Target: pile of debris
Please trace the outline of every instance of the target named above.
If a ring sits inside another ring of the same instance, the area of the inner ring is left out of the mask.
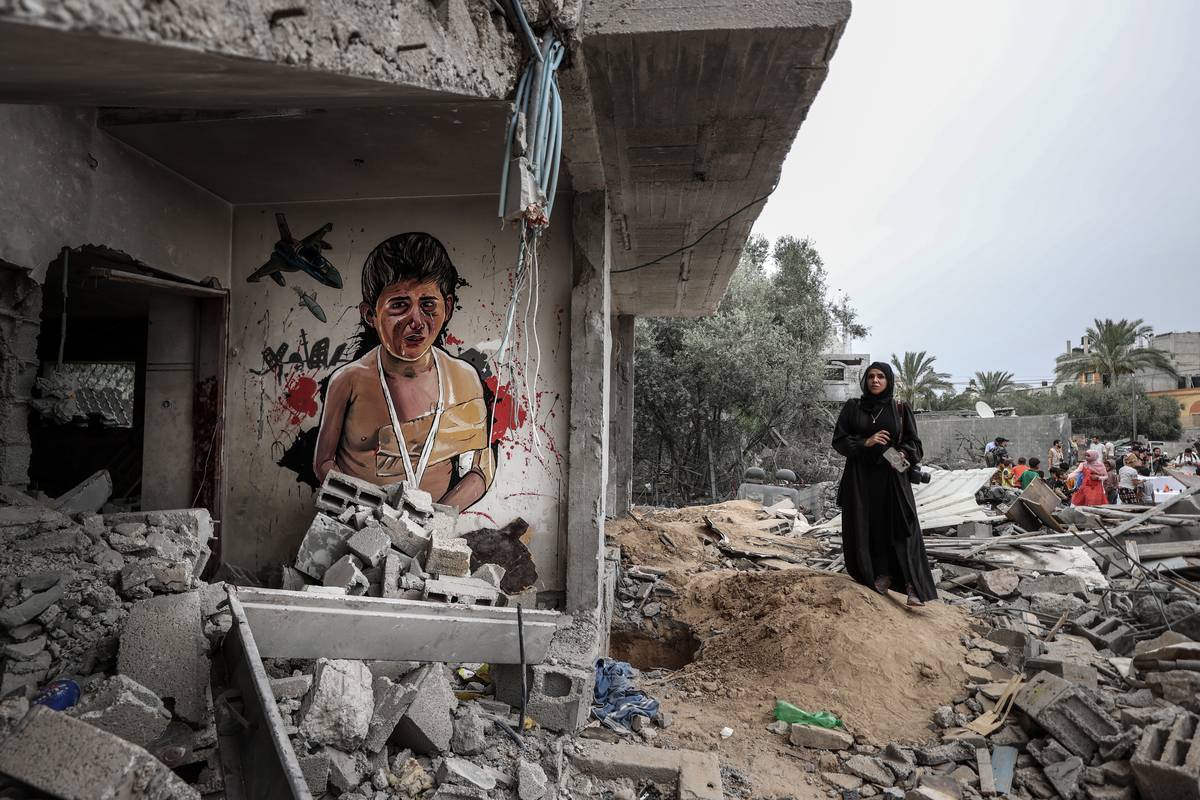
[[[647,682],[675,723],[655,744],[713,746],[762,793],[770,769],[761,769],[763,754],[777,765],[799,762],[802,775],[834,798],[883,797],[934,800],[1000,795],[1022,798],[1200,798],[1200,587],[1190,580],[1200,551],[1200,514],[1185,492],[1154,508],[1063,508],[1038,481],[1024,492],[970,487],[971,509],[949,494],[929,505],[940,526],[926,528],[926,542],[943,602],[913,611],[894,595],[886,600],[844,577],[837,526],[798,516],[784,504],[766,509],[736,502],[691,509],[641,510],[612,526],[612,542],[623,549],[612,648],[647,670]],[[771,721],[774,698],[837,714],[845,725],[833,729]],[[939,703],[910,693],[946,678],[945,659],[953,656],[950,690]],[[903,730],[886,714],[869,711],[890,704],[921,717]],[[881,681],[853,673],[855,659],[878,671]],[[898,665],[918,670],[910,676],[891,674]],[[796,516],[789,530],[776,523]]]
[[[205,509],[166,512],[98,514],[112,488],[106,473],[99,473],[56,501],[44,501],[5,488],[0,507],[0,626],[3,630],[3,673],[0,706],[0,786],[7,796],[28,796],[10,778],[56,797],[111,796],[138,789],[146,796],[190,798],[222,790],[208,680],[209,654],[226,627],[216,606],[224,591],[199,579],[208,561],[213,522]],[[64,768],[70,763],[87,763],[88,769]]]
[[[482,605],[535,604],[536,594],[532,587],[537,576],[530,553],[521,538],[529,539],[529,527],[519,520],[501,532],[485,529],[457,537],[455,528],[461,518],[455,508],[434,503],[429,493],[401,482],[383,487],[334,471],[329,474],[316,496],[317,514],[301,544],[293,567],[284,566],[281,588],[299,591],[422,600],[435,600]],[[497,543],[505,543],[503,563],[484,560],[498,552]]]

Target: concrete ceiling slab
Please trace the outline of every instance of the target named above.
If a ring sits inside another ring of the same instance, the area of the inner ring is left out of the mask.
[[[111,109],[102,112],[99,124],[106,132],[233,204],[253,204],[400,197],[426,197],[498,194],[508,106],[498,101],[476,101],[458,104],[442,103],[415,106],[298,111],[292,110],[210,114]]]
[[[828,65],[849,15],[849,3],[838,0],[758,0],[751,4],[719,0],[698,4],[653,0],[629,0],[590,7],[584,18],[580,65],[586,74],[571,79],[586,86],[593,108],[567,115],[594,125],[593,130],[576,131],[567,153],[568,163],[599,161],[615,219],[613,305],[617,313],[643,315],[700,315],[716,311],[762,203],[753,203],[773,189],[790,146],[827,73]],[[667,258],[661,257],[696,240],[717,225],[697,246]],[[749,205],[728,222],[716,223]]]

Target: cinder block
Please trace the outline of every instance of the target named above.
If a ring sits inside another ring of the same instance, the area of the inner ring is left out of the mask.
[[[1115,618],[1110,617],[1089,628],[1085,628],[1080,632],[1098,648],[1107,648],[1117,655],[1122,656],[1132,651],[1135,639],[1135,633],[1132,627]]]
[[[1036,594],[1074,595],[1083,599],[1087,599],[1088,595],[1086,582],[1081,577],[1074,575],[1046,575],[1036,578],[1026,578],[1020,582],[1018,590],[1022,596],[1027,597]]]
[[[385,516],[382,521],[384,529],[390,534],[392,546],[404,554],[414,558],[424,558],[428,554],[431,543],[431,534],[417,520],[406,514],[395,516]]]
[[[108,678],[70,710],[72,716],[139,746],[145,747],[162,734],[170,722],[171,716],[159,697],[151,690],[124,675],[115,675]]]
[[[118,671],[151,690],[164,700],[173,699],[175,715],[195,724],[206,724],[212,717],[208,644],[202,629],[202,600],[200,591],[158,596],[135,603],[129,614],[120,642],[118,657]]]
[[[1197,735],[1197,717],[1191,714],[1178,716],[1173,722],[1146,728],[1130,761],[1138,791],[1144,800],[1200,800],[1200,742]]]
[[[425,563],[425,569],[428,573],[441,577],[466,577],[470,575],[470,561],[472,552],[467,542],[460,538],[449,538],[434,536],[432,539],[428,558]]]
[[[376,523],[370,523],[352,536],[347,542],[350,552],[355,555],[366,564],[372,567],[377,566],[391,547],[391,537],[384,528]]]
[[[359,595],[365,593],[369,585],[369,581],[363,573],[357,560],[353,555],[346,554],[327,569],[322,580],[325,586],[345,589],[349,595]]]
[[[315,798],[322,797],[325,793],[328,785],[330,770],[330,758],[328,752],[324,749],[313,754],[297,754],[297,760],[301,771],[311,795]]]
[[[396,727],[393,735],[395,742],[420,754],[435,755],[449,749],[452,732],[452,710],[457,703],[441,662],[424,665],[411,679],[416,687],[416,694]]]
[[[506,572],[505,568],[495,564],[482,564],[471,576],[474,579],[483,581],[499,589],[501,583]]]
[[[0,742],[0,772],[57,798],[152,798],[156,800],[199,800],[200,794],[144,749],[106,731],[44,706],[36,705],[18,722],[11,735]]]
[[[334,470],[329,473],[316,496],[316,507],[335,516],[354,506],[363,506],[376,510],[387,501],[386,492],[380,487],[361,479]]]
[[[319,513],[315,517],[299,547],[295,564],[296,569],[316,580],[321,580],[326,570],[336,561],[349,552],[348,541],[354,534],[353,528],[340,522],[328,515]]]
[[[437,578],[429,578],[424,581],[423,599],[442,598],[449,602],[460,602],[465,604],[496,605],[501,592],[490,583],[470,577],[463,578],[444,576]]]
[[[301,674],[275,679],[270,679],[269,683],[275,700],[300,698],[306,695],[311,687],[313,680],[313,675]]]
[[[401,494],[403,505],[409,510],[423,518],[427,518],[433,515],[435,510],[431,494],[414,486],[405,484],[402,489]]]
[[[1102,739],[1120,734],[1120,728],[1110,716],[1074,684],[1045,672],[1040,672],[1019,691],[1015,699],[1016,705],[1071,752],[1087,761],[1095,754]]]
[[[960,523],[957,529],[957,536],[961,538],[984,539],[991,538],[993,530],[991,523],[978,521]]]
[[[540,664],[527,667],[528,702],[527,713],[543,727],[556,732],[572,732],[582,727],[588,720],[593,699],[595,680],[594,670],[563,665]],[[521,704],[521,683],[520,666],[492,664],[491,672],[497,700],[519,709]]]

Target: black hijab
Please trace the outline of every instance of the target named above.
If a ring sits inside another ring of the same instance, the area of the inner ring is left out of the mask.
[[[887,363],[878,361],[870,364],[863,373],[860,383],[862,394],[859,404],[860,408],[868,413],[872,413],[892,402],[895,383],[893,368]],[[887,384],[884,390],[877,395],[870,392],[867,386],[867,374],[873,369],[877,369],[883,373],[887,380]]]

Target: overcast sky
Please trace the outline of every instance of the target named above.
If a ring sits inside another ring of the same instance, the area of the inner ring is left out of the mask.
[[[926,350],[960,383],[977,370],[1008,370],[1027,381],[1049,378],[1068,338],[1076,340],[1094,317],[1142,317],[1158,331],[1200,330],[1200,4],[1197,0],[975,0],[858,0],[831,64],[830,72],[783,168],[782,180],[753,231],[773,238],[783,234],[812,237],[826,264],[831,287],[846,291],[872,333],[855,348],[878,358],[909,350]]]

